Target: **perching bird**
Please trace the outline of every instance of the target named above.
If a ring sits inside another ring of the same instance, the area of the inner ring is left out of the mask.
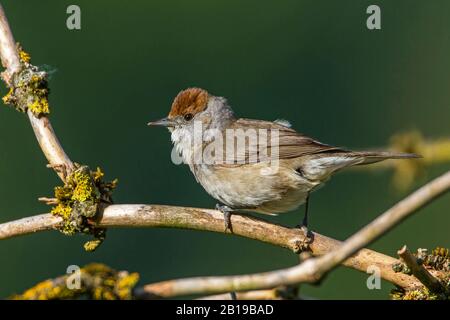
[[[231,230],[230,214],[234,211],[249,211],[267,214],[276,214],[294,210],[306,202],[306,208],[302,225],[307,233],[307,204],[310,193],[329,179],[331,175],[340,170],[351,166],[369,164],[389,159],[418,158],[415,154],[398,153],[378,151],[351,151],[321,143],[293,130],[287,121],[268,121],[237,118],[225,98],[214,96],[199,88],[189,88],[179,93],[174,100],[169,115],[165,118],[149,123],[149,125],[169,127],[171,138],[177,150],[190,168],[196,179],[210,195],[221,203],[216,206],[225,216],[225,228]],[[244,137],[244,144],[236,142]]]

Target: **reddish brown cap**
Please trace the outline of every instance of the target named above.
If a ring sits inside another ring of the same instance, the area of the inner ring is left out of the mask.
[[[171,110],[168,116],[169,119],[172,119],[178,116],[183,116],[190,113],[190,114],[194,115],[206,109],[209,96],[208,92],[200,88],[189,88],[178,93],[174,100],[172,104]]]

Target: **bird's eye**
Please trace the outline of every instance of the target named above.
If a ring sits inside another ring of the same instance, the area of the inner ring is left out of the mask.
[[[185,115],[184,116],[184,120],[188,121],[192,120],[193,116],[193,114],[189,113]]]

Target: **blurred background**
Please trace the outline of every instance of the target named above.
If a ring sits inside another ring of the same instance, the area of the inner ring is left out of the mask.
[[[376,1],[381,8],[382,29],[374,32],[366,28],[366,9],[372,1],[301,1],[297,0],[277,1],[111,1],[32,1],[2,1],[15,37],[32,56],[32,63],[57,69],[51,79],[50,107],[53,126],[66,151],[74,161],[104,168],[107,179],[119,178],[119,185],[114,195],[116,203],[150,203],[213,208],[216,202],[198,185],[187,167],[172,164],[169,132],[159,128],[147,128],[146,122],[167,115],[174,96],[182,89],[192,86],[203,87],[213,94],[227,97],[239,116],[271,120],[282,118],[290,120],[295,128],[326,143],[357,149],[387,146],[392,135],[409,130],[419,130],[424,137],[431,139],[450,136],[450,1]],[[44,279],[64,274],[68,265],[101,262],[114,268],[140,272],[141,284],[174,278],[203,275],[222,275],[261,272],[295,265],[298,259],[287,250],[235,236],[174,229],[110,229],[104,244],[94,253],[84,252],[82,245],[88,238],[84,236],[67,237],[57,232],[47,232],[0,241],[0,298],[18,293]],[[357,170],[340,173],[310,199],[310,227],[314,231],[343,240],[416,188],[447,170],[449,164],[431,165],[406,191],[392,187],[392,170]],[[37,198],[52,195],[54,186],[61,184],[56,175],[45,167],[46,161],[36,142],[27,119],[10,107],[1,106],[0,114],[0,223],[49,211]],[[449,246],[450,198],[448,194],[422,210],[370,247],[391,256],[405,243],[413,250],[419,247]],[[367,290],[367,275],[341,267],[328,276],[320,286],[302,285],[301,292],[309,296],[326,299],[385,299],[393,285],[383,281],[381,290]],[[81,7],[81,30],[71,31],[66,28],[66,7],[75,3]],[[303,211],[266,219],[289,226],[297,225]],[[7,91],[2,83],[0,91],[3,96]]]

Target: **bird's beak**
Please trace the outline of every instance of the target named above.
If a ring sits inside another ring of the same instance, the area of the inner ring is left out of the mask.
[[[153,121],[148,123],[149,126],[157,126],[170,127],[174,127],[176,124],[177,123],[173,120],[166,118],[161,119],[156,121]]]

